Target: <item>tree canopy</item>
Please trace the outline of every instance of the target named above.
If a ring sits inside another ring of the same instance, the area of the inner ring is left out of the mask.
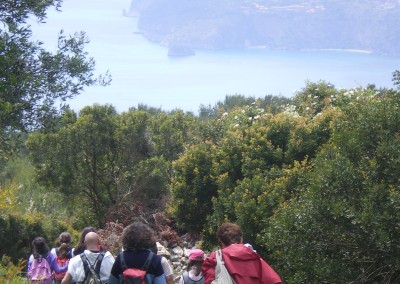
[[[88,40],[84,32],[79,32],[71,36],[65,34],[61,31],[58,37],[58,49],[54,52],[45,51],[41,42],[33,41],[31,27],[26,23],[29,18],[36,18],[38,22],[43,22],[46,16],[46,10],[54,5],[59,10],[62,1],[58,0],[48,1],[16,1],[4,0],[0,8],[0,114],[0,158],[4,158],[15,149],[18,133],[42,127],[50,122],[63,108],[65,100],[73,97],[81,93],[84,87],[96,84],[106,85],[110,79],[109,75],[94,77],[95,62],[87,53],[84,48]]]
[[[174,174],[170,184],[171,198],[169,209],[179,225],[187,230],[200,233],[205,248],[212,248],[216,245],[215,232],[221,223],[228,221],[240,224],[244,232],[245,242],[250,242],[278,271],[286,283],[373,282],[396,283],[400,278],[400,265],[397,258],[400,247],[399,238],[400,228],[394,224],[400,223],[399,206],[399,175],[400,95],[399,91],[371,88],[359,88],[339,91],[331,84],[322,81],[316,83],[310,82],[293,98],[292,103],[281,106],[281,111],[274,114],[259,107],[260,103],[245,105],[221,114],[212,122],[219,126],[220,134],[213,140],[208,139],[202,144],[190,145],[174,164]]]

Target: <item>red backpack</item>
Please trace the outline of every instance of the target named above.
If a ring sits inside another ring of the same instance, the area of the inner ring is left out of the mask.
[[[71,248],[69,251],[67,255],[63,257],[59,257],[59,252],[60,248],[58,246],[56,249],[56,256],[57,254],[56,261],[59,268],[64,267],[67,263],[68,261],[72,256]],[[53,278],[56,280],[62,280],[64,277],[66,273],[66,271],[58,273],[57,274],[54,270],[53,274]]]
[[[146,261],[141,269],[135,268],[128,268],[126,265],[124,257],[124,252],[121,252],[120,255],[121,264],[123,272],[123,283],[126,284],[146,284],[145,280],[146,278],[147,271],[153,257],[154,253],[150,251],[148,257]]]

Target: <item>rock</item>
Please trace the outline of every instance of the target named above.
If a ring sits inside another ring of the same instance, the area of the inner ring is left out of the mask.
[[[166,257],[168,260],[171,256],[171,255],[167,249],[162,245],[158,242],[156,243],[157,247],[157,251],[158,251],[157,253],[158,255]]]
[[[176,255],[182,256],[184,253],[183,249],[179,246],[175,246],[177,247],[172,248],[172,253]]]
[[[195,51],[188,47],[176,45],[171,45],[169,46],[168,55],[170,57],[179,57],[195,55]]]
[[[181,263],[179,262],[172,262],[173,267],[175,268],[179,267]]]
[[[184,251],[184,256],[188,258],[191,250],[186,248],[185,246]]]

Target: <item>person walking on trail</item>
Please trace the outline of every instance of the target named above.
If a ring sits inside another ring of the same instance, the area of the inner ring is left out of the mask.
[[[189,261],[187,267],[187,271],[184,272],[181,277],[179,281],[179,284],[203,284],[204,282],[204,278],[202,272],[202,265],[204,261],[204,252],[200,249],[194,249],[190,251],[189,257]]]
[[[68,248],[66,252],[67,256],[69,259],[72,258],[73,254],[74,248],[71,247],[71,243],[72,237],[70,233],[68,232],[62,232],[59,237],[58,240],[58,246],[54,248],[51,249],[51,252],[56,258],[59,253],[60,248],[63,244],[67,245],[67,249]]]
[[[61,283],[64,284],[68,284],[72,282],[80,283],[88,280],[88,278],[93,277],[98,283],[97,278],[103,283],[107,283],[110,275],[111,269],[114,263],[114,258],[110,252],[99,251],[99,237],[97,233],[93,232],[90,232],[86,234],[84,242],[86,248],[83,253],[72,258],[69,263],[68,270],[66,274]]]
[[[219,242],[222,247],[218,252],[222,254],[222,259],[231,278],[237,284],[280,284],[282,282],[278,274],[252,249],[243,244],[243,238],[241,229],[237,224],[229,223],[223,223],[217,231],[217,237]],[[205,260],[202,266],[203,274],[205,278],[205,284],[210,284],[216,277],[215,273],[217,262],[216,257],[216,252],[212,252]]]
[[[73,249],[70,245],[71,241],[72,238],[70,233],[68,232],[65,232],[61,233],[58,239],[58,246],[52,249],[51,252],[56,258],[57,263],[59,267],[65,266],[68,262],[73,256]],[[53,271],[53,284],[61,284],[61,280],[65,277],[66,271],[59,273],[55,273],[57,272]]]
[[[76,256],[84,252],[86,248],[85,241],[84,243],[86,235],[90,232],[95,232],[96,234],[96,229],[92,227],[88,226],[89,227],[85,227],[82,231],[79,239],[77,244],[74,249],[73,254],[73,256]],[[101,248],[100,245],[99,245],[98,249],[100,252]]]
[[[34,282],[39,280],[43,282],[40,283],[52,283],[52,272],[61,273],[67,270],[68,264],[64,265],[66,266],[59,267],[57,263],[56,258],[53,254],[50,253],[50,250],[44,238],[42,237],[36,237],[32,243],[32,248],[33,252],[28,261],[27,270],[29,283]]]
[[[141,279],[141,283],[154,284],[166,284],[166,279],[161,262],[161,257],[154,253],[150,249],[156,241],[156,237],[154,231],[147,225],[140,222],[136,222],[126,227],[123,232],[122,243],[124,250],[118,254],[112,269],[109,281],[109,284],[119,284],[123,281],[127,282],[131,279]]]

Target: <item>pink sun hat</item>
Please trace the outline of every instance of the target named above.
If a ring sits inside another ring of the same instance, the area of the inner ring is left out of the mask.
[[[200,249],[193,249],[192,251],[191,249],[189,256],[189,260],[200,260],[198,261],[204,260],[204,252]]]

